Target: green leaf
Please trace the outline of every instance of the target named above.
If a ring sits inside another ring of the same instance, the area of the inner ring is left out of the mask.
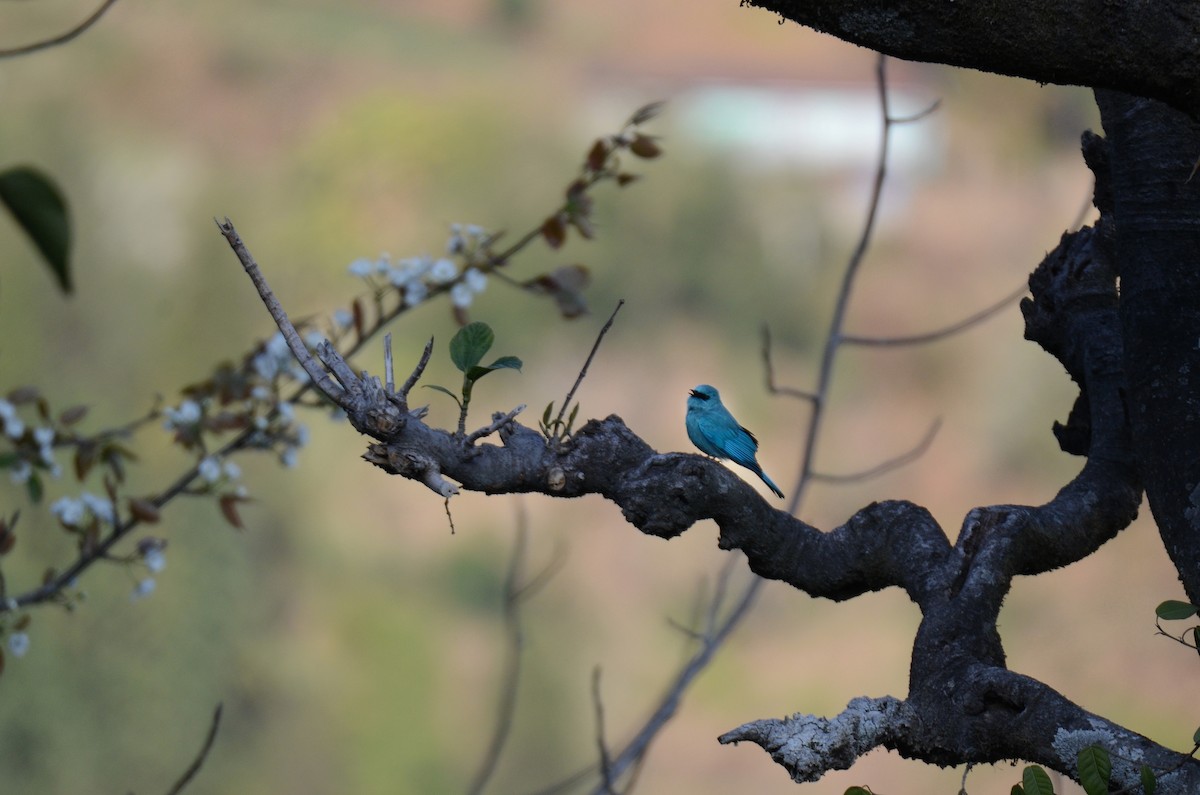
[[[873,795],[872,791],[869,787],[857,786],[851,786],[845,791],[844,795]]]
[[[26,482],[27,490],[31,501],[34,503],[40,502],[44,494],[44,485],[37,473],[32,473]]]
[[[1010,795],[1024,795],[1024,791],[1023,787],[1019,784],[1014,784],[1010,791]]]
[[[1039,765],[1029,765],[1024,770],[1022,776],[1022,784],[1026,795],[1054,795],[1052,784],[1047,774]]]
[[[1145,795],[1152,795],[1156,792],[1157,782],[1152,770],[1148,765],[1142,765],[1140,772],[1140,778]]]
[[[1200,728],[1198,728],[1193,736],[1193,743],[1198,746],[1200,746]]]
[[[487,367],[489,370],[504,369],[514,369],[520,372],[524,364],[520,358],[513,356],[504,356],[499,358]]]
[[[1198,609],[1196,606],[1189,603],[1177,600],[1167,600],[1158,605],[1155,611],[1158,618],[1165,620],[1181,620],[1189,618],[1197,614]]]
[[[1111,760],[1107,751],[1098,746],[1088,746],[1080,751],[1077,758],[1078,769],[1080,776],[1080,782],[1088,795],[1106,795],[1111,774]]]
[[[458,369],[465,374],[473,368],[477,366],[494,342],[494,331],[485,323],[477,321],[460,328],[450,343],[450,355],[453,362]]]
[[[423,385],[424,388],[428,388],[449,395],[461,408],[462,404],[458,396],[447,388],[437,385],[426,384],[428,385]]]
[[[465,375],[465,379],[470,382],[476,381],[489,373],[499,369],[515,369],[520,371],[522,363],[518,357],[507,356],[495,361],[492,365],[486,366],[475,366],[466,371]]]
[[[543,427],[547,427],[550,425],[552,412],[554,404],[552,400],[547,406],[542,417],[542,423]]]
[[[63,292],[72,292],[72,283],[68,260],[71,243],[70,224],[65,200],[55,183],[31,167],[16,167],[0,172],[0,200],[36,247],[51,270]]]

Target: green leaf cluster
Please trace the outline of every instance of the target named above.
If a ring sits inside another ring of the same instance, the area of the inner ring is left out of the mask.
[[[449,347],[450,357],[455,367],[464,374],[461,389],[461,397],[445,387],[437,385],[427,385],[427,387],[448,395],[458,403],[464,419],[471,397],[474,385],[479,379],[492,372],[504,369],[522,370],[523,362],[516,356],[501,356],[488,365],[480,365],[483,358],[491,348],[494,342],[494,332],[488,324],[476,321],[460,328],[451,341]]]

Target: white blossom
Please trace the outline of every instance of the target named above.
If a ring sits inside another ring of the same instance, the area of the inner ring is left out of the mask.
[[[84,492],[80,497],[81,501],[94,516],[105,522],[112,524],[114,520],[113,504],[110,501],[87,492]]]
[[[82,500],[63,497],[51,504],[50,510],[65,527],[77,527],[81,526],[86,516],[86,508]]]
[[[348,270],[351,275],[361,278],[365,278],[373,272],[375,265],[370,259],[364,258],[357,258],[348,265]]]
[[[242,472],[239,465],[235,462],[230,460],[225,460],[222,467],[225,477],[230,480],[236,480],[241,477]]]
[[[465,273],[463,282],[475,293],[481,293],[486,289],[487,281],[487,275],[476,268],[470,268]]]
[[[156,585],[155,579],[151,577],[146,577],[139,581],[135,586],[131,594],[131,601],[136,601],[148,597],[154,592]]]
[[[451,292],[451,301],[454,306],[460,308],[466,308],[471,304],[474,298],[474,293],[468,285],[464,282],[459,282],[452,287]]]
[[[343,329],[348,328],[353,324],[353,314],[349,309],[343,308],[333,311],[333,320],[336,325]]]
[[[197,468],[198,474],[208,483],[214,483],[221,478],[221,466],[215,457],[210,456],[203,459],[199,464]]]
[[[161,548],[150,548],[142,556],[143,562],[151,573],[160,573],[165,567],[165,554]]]
[[[448,283],[457,277],[458,273],[457,265],[451,260],[446,258],[442,258],[434,262],[430,270],[430,278],[437,283]]]
[[[163,426],[168,430],[191,426],[198,422],[203,414],[200,404],[190,399],[185,399],[177,409],[168,407],[164,412],[167,418]]]
[[[415,306],[423,301],[426,297],[428,293],[427,285],[423,282],[419,281],[414,281],[409,283],[405,289],[405,304],[409,306]]]
[[[23,658],[27,653],[30,646],[30,642],[28,634],[24,632],[13,632],[7,637],[6,646],[10,654],[16,658]]]

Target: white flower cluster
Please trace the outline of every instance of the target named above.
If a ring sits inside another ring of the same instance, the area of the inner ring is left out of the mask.
[[[84,491],[79,498],[62,497],[51,504],[50,510],[66,528],[82,528],[88,525],[93,518],[105,523],[113,524],[115,520],[113,504],[108,500]]]
[[[54,479],[60,477],[62,471],[60,465],[55,461],[53,453],[53,444],[56,438],[56,432],[52,427],[38,426],[32,428],[31,436],[38,449],[37,455],[39,461],[49,472]],[[9,401],[0,398],[0,426],[4,435],[15,441],[24,438],[27,428],[25,422],[18,416],[16,407]],[[27,482],[33,473],[33,463],[24,457],[20,457],[11,465],[10,478],[13,483],[20,484]]]
[[[350,274],[375,285],[379,279],[392,286],[403,296],[404,304],[409,307],[418,305],[428,296],[430,288],[451,285],[451,300],[456,307],[465,308],[471,304],[475,296],[486,288],[487,276],[481,269],[469,266],[462,272],[453,257],[459,257],[468,263],[472,262],[482,243],[488,239],[486,231],[478,225],[452,224],[450,237],[446,246],[448,257],[434,258],[428,255],[403,259],[393,262],[387,253],[374,260],[363,258],[356,259],[348,267]]]
[[[266,381],[273,381],[277,376],[286,374],[301,384],[308,382],[308,375],[294,358],[285,338],[281,332],[277,332],[266,343],[263,350],[251,360],[254,372]]]

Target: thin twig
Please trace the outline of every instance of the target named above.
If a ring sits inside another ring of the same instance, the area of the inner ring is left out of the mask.
[[[421,357],[415,369],[402,386],[399,391],[400,396],[407,396],[420,377],[423,373],[430,359],[432,352],[435,338],[431,337],[424,349]]]
[[[602,782],[599,792],[605,795],[616,795],[612,785],[616,777],[613,773],[605,735],[603,703],[601,692],[601,666],[596,666],[593,671],[592,686],[593,705],[595,716],[596,743],[600,760],[599,764]]]
[[[80,35],[97,22],[110,7],[115,4],[116,0],[104,0],[98,8],[87,18],[75,27],[55,37],[30,44],[8,49],[0,49],[0,58],[7,58],[21,56],[67,43]]]
[[[783,387],[776,384],[773,363],[771,353],[771,337],[769,325],[764,323],[762,327],[762,342],[761,353],[766,381],[766,387],[769,393],[784,395],[814,403],[818,397],[813,393],[789,387]]]
[[[573,385],[567,394],[552,427],[558,428],[578,388],[585,377],[603,339],[611,327],[617,314],[624,303],[624,299],[620,299],[610,316],[599,332],[591,350],[584,363]]]
[[[516,416],[526,408],[525,404],[521,404],[506,414],[494,420],[488,425],[473,432],[464,438],[464,445],[469,446],[479,439],[494,433],[506,425],[513,421]]]
[[[816,448],[832,378],[834,364],[842,337],[842,331],[854,282],[871,240],[877,217],[886,175],[891,128],[894,123],[890,113],[886,76],[886,56],[879,53],[876,64],[877,85],[882,123],[878,158],[864,225],[858,241],[847,263],[826,337],[812,409],[806,431],[797,485],[792,494],[788,511],[795,513],[803,497],[804,491],[811,478]]]
[[[223,710],[223,704],[219,703],[215,709],[206,738],[198,754],[189,767],[169,791],[167,795],[178,795],[195,776],[203,765],[213,745],[218,731]]]
[[[385,390],[387,394],[394,394],[394,366],[392,346],[392,337],[391,332],[387,332],[384,337]]]
[[[914,335],[887,337],[872,337],[849,335],[842,336],[841,341],[846,344],[882,347],[926,344],[952,336],[968,329],[992,317],[1021,297],[1028,293],[1028,286],[1023,283],[1020,287],[994,304],[962,320],[938,330]]]
[[[507,642],[507,653],[500,685],[500,702],[497,709],[496,720],[488,747],[468,791],[468,795],[481,795],[494,774],[501,755],[509,737],[515,713],[524,642],[520,611],[520,585],[528,541],[528,520],[523,501],[518,500],[516,528],[513,550],[504,584],[503,612]]]
[[[813,480],[837,484],[855,483],[877,477],[907,464],[922,456],[929,448],[941,425],[941,419],[937,418],[932,424],[920,441],[912,448],[903,453],[869,468],[855,473],[843,474],[830,474],[815,472],[811,473]]]
[[[314,383],[336,404],[343,390],[335,384],[329,374],[319,366],[299,335],[282,306],[263,276],[259,267],[230,220],[226,218],[216,223],[256,288],[262,300],[288,344],[293,354]]]

